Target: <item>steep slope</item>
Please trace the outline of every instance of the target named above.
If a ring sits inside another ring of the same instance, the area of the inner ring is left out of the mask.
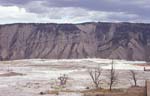
[[[55,24],[51,23],[45,24],[33,24],[35,23],[27,24],[14,24],[0,25],[0,56],[1,60],[23,59],[38,58],[43,58],[58,59],[65,58],[63,59],[70,58],[96,58],[94,57],[101,58],[112,58],[132,60],[150,60],[150,24],[123,23],[104,23],[100,22],[98,23],[90,22],[92,23],[72,24]]]

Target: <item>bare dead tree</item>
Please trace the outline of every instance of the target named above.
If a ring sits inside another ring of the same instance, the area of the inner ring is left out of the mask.
[[[93,70],[88,70],[88,72],[91,78],[93,83],[95,86],[95,88],[101,88],[100,85],[101,78],[100,78],[102,73],[102,69],[100,67],[96,67],[98,68],[94,68]]]
[[[112,60],[110,72],[109,79],[109,90],[112,91],[112,89],[113,85],[117,83],[118,79],[118,77],[116,73],[116,70],[114,68],[114,64],[113,60]]]
[[[63,76],[58,77],[59,82],[60,80],[60,85],[62,86],[66,85],[68,78],[69,77],[65,75],[67,74],[63,74]]]
[[[131,70],[130,73],[132,81],[133,80],[135,88],[137,85],[137,73],[135,71]]]

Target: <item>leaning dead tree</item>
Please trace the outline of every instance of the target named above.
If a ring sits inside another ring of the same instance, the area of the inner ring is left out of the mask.
[[[109,77],[109,88],[111,92],[112,90],[113,85],[115,85],[116,84],[118,80],[118,75],[117,77],[116,70],[114,68],[114,64],[113,60],[112,60],[110,72]]]
[[[58,77],[59,83],[60,81],[60,86],[65,86],[67,82],[68,78],[69,77],[65,75],[67,74],[63,74],[62,76]]]
[[[96,89],[99,88],[101,88],[100,85],[101,78],[102,70],[100,67],[96,67],[98,68],[94,68],[93,70],[88,70],[88,72],[92,80],[93,84],[94,84]]]
[[[135,88],[137,85],[137,73],[135,71],[131,70],[130,72],[131,78],[131,80],[133,80]]]

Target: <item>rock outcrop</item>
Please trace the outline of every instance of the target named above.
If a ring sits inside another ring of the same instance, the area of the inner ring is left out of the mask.
[[[28,24],[12,24],[0,25],[0,59],[3,60],[26,59],[36,58],[55,59],[59,59],[64,58],[62,59],[79,58],[111,58],[131,60],[150,60],[150,24],[125,23],[106,23],[98,22],[100,23],[89,22],[91,23],[73,24],[56,24],[52,23],[42,24],[36,24],[32,23]]]

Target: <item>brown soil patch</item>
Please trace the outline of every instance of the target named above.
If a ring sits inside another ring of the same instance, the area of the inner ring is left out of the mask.
[[[0,77],[4,77],[17,76],[21,76],[25,74],[13,72],[7,72],[9,73],[0,74]]]
[[[41,65],[29,65],[27,66],[36,67],[47,67],[59,69],[73,69],[78,68],[74,65],[51,65],[53,64],[49,65],[47,64],[43,64]]]
[[[84,96],[145,96],[145,88],[141,87],[130,87],[132,88],[126,89],[122,90],[124,89],[119,89],[118,91],[118,89],[110,91],[105,89],[100,89],[92,90],[88,90],[84,92]]]
[[[94,92],[98,93],[96,92],[105,93],[117,93],[124,92],[125,89],[112,89],[112,91],[111,91],[108,89],[92,89],[88,90],[82,91],[82,93],[96,93]]]
[[[134,64],[137,66],[149,67],[150,67],[150,64]]]
[[[127,94],[129,96],[145,96],[146,92],[146,89],[143,87],[132,87],[128,89]]]
[[[58,95],[60,93],[57,91],[48,91],[48,94],[53,94]]]

